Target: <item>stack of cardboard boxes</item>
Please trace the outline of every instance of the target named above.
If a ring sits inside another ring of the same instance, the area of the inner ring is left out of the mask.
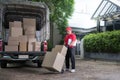
[[[67,50],[67,48],[63,45],[56,45],[55,48],[52,49],[52,52],[47,52],[43,60],[42,67],[49,69],[49,70],[61,72],[61,71],[63,67],[64,62]]]
[[[34,45],[36,41],[35,35],[36,27],[36,20],[34,19],[23,18],[23,27],[24,33],[27,37],[28,41],[28,51],[34,51],[34,49],[33,49],[35,45]]]
[[[28,39],[35,38],[36,25],[36,19],[33,19],[23,18],[23,24],[24,34],[27,35]]]
[[[5,51],[40,51],[41,42],[37,42],[35,37],[36,27],[36,19],[24,18],[23,19],[23,23],[20,21],[9,22],[10,35],[8,39],[8,45],[5,46]]]
[[[23,35],[22,24],[20,21],[16,21],[12,22],[9,22],[10,27],[9,25],[10,33],[10,35],[8,39],[8,45],[5,46],[5,51],[18,51],[18,49],[19,41],[17,40],[19,40],[18,37]]]

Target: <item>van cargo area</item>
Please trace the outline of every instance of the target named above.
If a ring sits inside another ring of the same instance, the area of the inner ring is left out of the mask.
[[[1,68],[3,68],[7,67],[7,63],[12,62],[22,62],[31,61],[37,63],[38,67],[40,67],[43,59],[44,57],[45,52],[41,51],[41,42],[45,41],[43,40],[48,40],[50,36],[49,16],[49,10],[47,6],[43,3],[38,2],[34,2],[26,0],[8,0],[6,1],[0,0],[0,36],[1,40],[0,47],[1,49],[0,54],[0,58]]]

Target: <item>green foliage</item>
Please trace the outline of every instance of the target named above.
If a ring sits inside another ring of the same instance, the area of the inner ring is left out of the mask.
[[[35,1],[40,1],[46,3],[50,10],[50,18],[51,22],[55,22],[58,26],[58,27],[60,34],[64,35],[65,33],[64,32],[66,31],[64,31],[66,27],[68,24],[68,19],[72,14],[74,9],[73,8],[74,4],[74,0],[32,0]]]
[[[64,39],[62,39],[59,44],[62,45],[64,44]]]
[[[116,31],[106,32],[101,33],[93,34],[86,35],[84,38],[84,45],[85,51],[90,52],[104,52],[119,53],[120,51],[120,30]]]
[[[52,42],[51,41],[47,41],[48,43],[48,51],[51,51],[53,47]]]

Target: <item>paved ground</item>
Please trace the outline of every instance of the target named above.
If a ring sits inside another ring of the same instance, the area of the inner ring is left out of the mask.
[[[27,65],[14,65],[14,68],[13,65],[8,65],[9,68],[1,69],[0,67],[0,80],[119,80],[120,78],[120,63],[118,62],[102,61],[86,60],[82,60],[78,59],[77,61],[76,59],[76,71],[75,73],[65,72],[63,74],[59,73],[52,72],[47,70],[43,68],[36,68],[36,65],[31,64]]]

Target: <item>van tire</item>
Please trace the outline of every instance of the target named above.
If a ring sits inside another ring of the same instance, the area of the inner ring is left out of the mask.
[[[41,64],[42,64],[39,60],[37,63],[37,67],[42,67]]]
[[[5,62],[1,62],[1,68],[6,68],[7,67],[7,63]]]

